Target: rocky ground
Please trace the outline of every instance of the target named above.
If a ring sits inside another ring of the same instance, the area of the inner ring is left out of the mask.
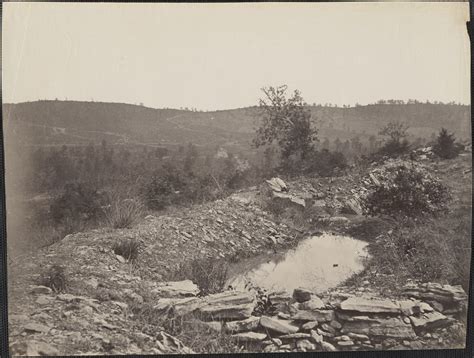
[[[210,335],[223,334],[239,349],[245,351],[279,351],[411,349],[450,347],[462,337],[467,296],[459,286],[413,283],[389,298],[381,296],[379,290],[367,281],[357,286],[339,287],[319,297],[303,289],[292,294],[272,293],[263,297],[257,292],[228,291],[202,297],[197,286],[179,275],[182,265],[201,258],[220,259],[237,262],[242,258],[294,246],[307,234],[320,228],[341,231],[361,219],[360,197],[364,195],[364,188],[380,174],[375,168],[365,168],[358,173],[355,169],[350,175],[334,178],[303,178],[287,183],[274,180],[218,201],[156,216],[148,216],[136,228],[123,230],[102,229],[68,236],[55,245],[9,262],[9,323],[11,352],[19,355],[135,354],[189,353],[196,349],[184,335],[182,341],[174,337],[167,324],[177,320],[199,326]],[[431,166],[436,173],[470,177],[470,154],[448,164],[433,162],[425,152],[418,154],[419,161]],[[53,265],[64,265],[65,271],[54,290],[43,285],[45,277]],[[130,260],[116,248],[129,240],[138,243],[138,254],[136,260]]]

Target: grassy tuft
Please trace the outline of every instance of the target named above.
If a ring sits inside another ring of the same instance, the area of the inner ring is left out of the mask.
[[[221,292],[226,288],[225,285],[227,279],[228,267],[228,263],[224,260],[219,260],[206,258],[204,259],[196,259],[188,263],[182,264],[172,279],[182,280],[183,279],[188,279],[194,282],[198,287],[202,295],[211,294]]]
[[[135,239],[123,239],[113,245],[113,250],[116,255],[118,255],[122,256],[128,261],[134,261],[138,258],[140,245],[138,241]]]
[[[45,272],[40,276],[40,285],[46,286],[50,288],[55,292],[64,292],[67,287],[67,280],[64,266],[54,264]]]
[[[345,233],[356,239],[357,239],[369,242],[373,242],[380,235],[387,232],[394,227],[395,227],[396,223],[392,218],[388,217],[381,218],[379,217],[365,217],[352,223],[346,231]]]
[[[108,225],[114,228],[130,228],[140,220],[144,216],[145,210],[144,206],[139,198],[131,198],[130,193],[114,190],[109,195],[108,199],[109,205],[104,210],[105,218]]]
[[[369,247],[371,259],[366,271],[374,273],[375,283],[386,287],[392,285],[394,288],[408,279],[412,279],[427,282],[431,281],[452,284],[461,284],[467,293],[469,285],[470,247],[470,209],[459,209],[444,217],[433,218],[421,221],[412,219],[401,221],[389,232],[379,236]]]

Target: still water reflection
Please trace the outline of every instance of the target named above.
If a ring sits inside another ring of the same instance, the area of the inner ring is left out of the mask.
[[[244,289],[247,282],[271,291],[284,290],[290,292],[297,287],[305,287],[317,293],[336,286],[354,274],[364,270],[364,261],[367,257],[366,247],[368,243],[349,237],[325,233],[320,236],[315,236],[304,240],[295,248],[283,253],[273,253],[260,256],[240,262],[230,269],[228,284],[237,289]]]

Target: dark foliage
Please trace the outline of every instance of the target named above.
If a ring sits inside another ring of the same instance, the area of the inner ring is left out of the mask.
[[[313,126],[311,120],[311,112],[301,96],[299,91],[295,91],[292,97],[288,98],[286,96],[287,85],[283,85],[276,87],[270,87],[261,89],[266,96],[259,101],[259,107],[262,120],[261,124],[257,131],[254,143],[257,147],[277,143],[281,151],[282,161],[288,160],[290,156],[296,156],[304,160],[312,150],[317,137],[317,131]]]
[[[398,141],[390,140],[385,143],[378,151],[375,155],[381,156],[396,157],[408,152],[410,148],[409,142],[405,139],[404,140]]]
[[[334,176],[338,174],[348,166],[347,161],[344,155],[340,152],[331,152],[325,149],[319,152],[314,152],[311,156],[309,160],[309,172],[316,173],[320,176],[325,177],[330,176]]]
[[[186,172],[173,165],[169,164],[164,166],[162,170],[158,170],[150,179],[143,189],[145,201],[150,209],[161,210],[172,204],[184,204],[184,205],[201,202],[214,199],[223,194],[223,190],[216,178],[213,178],[211,174],[199,176],[190,172]]]
[[[456,157],[459,153],[461,151],[462,147],[455,142],[456,138],[455,140],[454,134],[448,132],[446,128],[442,128],[438,136],[435,144],[433,147],[433,152],[441,158],[446,159],[452,159]]]
[[[66,220],[69,218],[76,218],[78,217],[86,221],[97,218],[101,211],[101,201],[100,195],[97,190],[90,186],[82,183],[75,183],[73,184],[66,184],[63,192],[50,206],[51,215],[53,219],[58,222]]]
[[[377,154],[383,156],[396,157],[407,152],[410,148],[409,143],[406,139],[407,135],[408,125],[400,122],[394,121],[395,122],[390,122],[384,127],[380,130],[379,134],[387,137],[388,138],[382,147],[378,150]]]
[[[149,208],[157,210],[163,209],[175,201],[178,195],[185,185],[183,175],[176,166],[170,163],[166,163],[161,170],[158,171],[153,174],[144,189],[145,193],[144,192],[145,199]]]
[[[396,221],[389,217],[367,217],[362,220],[351,225],[347,230],[347,234],[354,238],[370,242],[375,240],[380,235],[387,232],[396,225]]]
[[[374,186],[365,200],[365,207],[366,213],[373,216],[378,215],[403,216],[412,217],[421,216],[438,212],[446,209],[446,205],[450,197],[447,187],[441,183],[439,179],[433,177],[426,171],[419,167],[402,165],[398,165],[386,169],[384,181],[378,185]]]

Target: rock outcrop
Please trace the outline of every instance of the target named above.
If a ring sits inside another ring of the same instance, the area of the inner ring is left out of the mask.
[[[192,308],[185,311],[200,315],[202,319],[211,319],[224,322],[222,327],[238,342],[252,345],[254,350],[266,352],[363,350],[398,349],[405,347],[412,349],[424,349],[432,347],[433,339],[439,344],[450,335],[446,333],[453,327],[459,328],[460,323],[454,315],[449,316],[437,311],[428,303],[420,300],[422,296],[433,300],[437,296],[448,306],[463,304],[467,298],[459,288],[447,287],[428,284],[408,288],[402,292],[418,297],[407,300],[402,297],[398,299],[390,299],[369,295],[355,296],[351,294],[338,293],[320,298],[307,289],[299,288],[295,289],[292,295],[281,292],[272,293],[268,296],[277,314],[257,316],[248,314],[250,307],[256,303],[248,293],[231,291],[202,298],[181,298],[174,302],[186,302]],[[216,306],[217,315],[202,315],[211,304]],[[234,319],[240,315],[240,305],[245,305],[248,309],[241,320]],[[292,307],[291,314],[287,313],[288,307]]]

